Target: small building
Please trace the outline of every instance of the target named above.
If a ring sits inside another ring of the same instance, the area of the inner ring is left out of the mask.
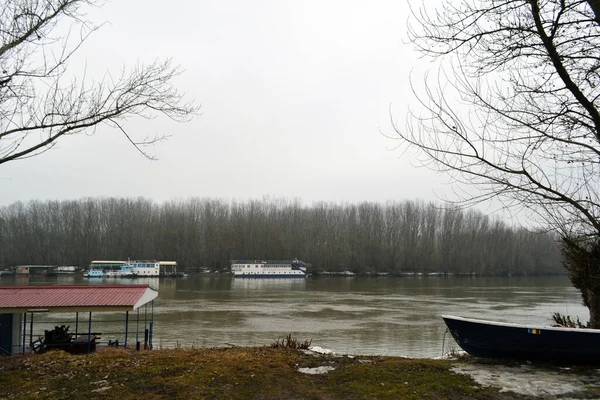
[[[107,339],[106,345],[121,345],[127,348],[131,343],[132,323],[135,327],[135,348],[140,349],[140,322],[143,322],[144,348],[148,349],[152,348],[153,315],[153,301],[159,293],[145,284],[137,285],[93,285],[77,286],[73,285],[41,286],[0,286],[0,353],[7,354],[24,353],[36,350],[36,344],[43,344],[43,332],[48,338],[48,330],[42,331],[37,327],[45,320],[42,316],[50,314],[59,316],[58,320],[74,323],[74,328],[69,334],[74,340],[87,346],[88,352],[93,350],[101,342],[100,332],[96,332],[92,317],[93,313],[110,312],[124,313],[124,317],[119,323],[123,327],[120,332],[113,331],[109,332],[113,339]],[[65,325],[55,327],[58,331],[68,329]],[[130,320],[130,313],[135,311],[136,315]],[[149,304],[151,307],[149,316],[148,309]],[[139,315],[143,307],[144,313]]]

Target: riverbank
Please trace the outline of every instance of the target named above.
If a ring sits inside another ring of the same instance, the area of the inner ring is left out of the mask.
[[[472,378],[468,370],[483,371],[497,371],[489,363],[392,357],[324,355],[306,351],[284,348],[253,347],[247,348],[189,349],[167,349],[144,352],[133,352],[112,348],[90,355],[72,355],[59,351],[39,355],[19,356],[0,359],[0,398],[39,399],[83,399],[98,398],[126,400],[143,398],[147,400],[180,398],[191,399],[434,399],[528,399],[537,393],[519,393],[503,390],[502,384],[492,386],[481,376]],[[578,377],[581,384],[568,388],[569,398],[597,398],[600,393],[594,385],[585,382],[584,373],[547,366],[542,372]],[[503,365],[504,373],[523,376],[528,374],[520,365]],[[550,394],[540,392],[545,399]],[[534,385],[529,381],[529,390]]]

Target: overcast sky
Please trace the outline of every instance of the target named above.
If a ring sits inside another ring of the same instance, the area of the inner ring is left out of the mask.
[[[392,133],[388,108],[392,104],[395,119],[403,126],[409,103],[414,102],[409,86],[410,70],[420,73],[429,67],[406,42],[407,3],[401,0],[349,1],[318,0],[201,0],[197,1],[111,0],[100,8],[88,9],[88,20],[109,22],[93,35],[78,54],[74,68],[117,71],[120,67],[170,56],[186,70],[176,81],[177,87],[201,106],[201,112],[191,122],[178,124],[161,118],[150,122],[137,119],[128,121],[126,128],[138,138],[156,134],[171,134],[170,139],[147,149],[159,159],[150,162],[136,151],[119,132],[103,127],[92,136],[65,137],[52,151],[31,159],[4,164],[0,168],[0,204],[5,205],[17,201],[78,199],[84,197],[144,197],[160,201],[194,196],[242,200],[264,196],[298,198],[306,205],[318,201],[341,202],[435,199],[434,193],[450,191],[443,178],[428,170],[413,168],[411,155],[389,150],[398,143],[384,137],[379,131]]]

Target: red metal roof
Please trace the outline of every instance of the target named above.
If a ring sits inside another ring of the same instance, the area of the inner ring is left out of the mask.
[[[71,286],[67,285],[47,286],[0,286],[0,313],[4,309],[44,309],[69,308],[76,309],[99,308],[128,308],[134,309],[157,297],[157,293],[146,284],[136,284],[134,285],[93,285]]]

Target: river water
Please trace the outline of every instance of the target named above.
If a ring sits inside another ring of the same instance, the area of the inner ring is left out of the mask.
[[[442,352],[457,347],[446,330],[441,315],[446,314],[510,322],[550,325],[553,311],[580,317],[583,322],[588,320],[587,309],[581,305],[580,295],[570,284],[566,277],[520,277],[486,278],[446,277],[386,277],[374,278],[352,277],[310,277],[306,279],[252,279],[234,278],[229,275],[199,275],[188,278],[152,278],[116,281],[120,283],[148,283],[160,293],[154,304],[154,347],[211,347],[268,345],[288,334],[301,341],[311,340],[313,345],[329,349],[341,354],[383,355],[433,358],[441,356]],[[61,276],[40,281],[30,278],[25,284],[88,284],[87,280],[78,276]],[[18,280],[2,278],[1,284],[24,284]],[[110,313],[95,313],[94,319],[111,318]],[[117,283],[112,279],[103,283]]]

